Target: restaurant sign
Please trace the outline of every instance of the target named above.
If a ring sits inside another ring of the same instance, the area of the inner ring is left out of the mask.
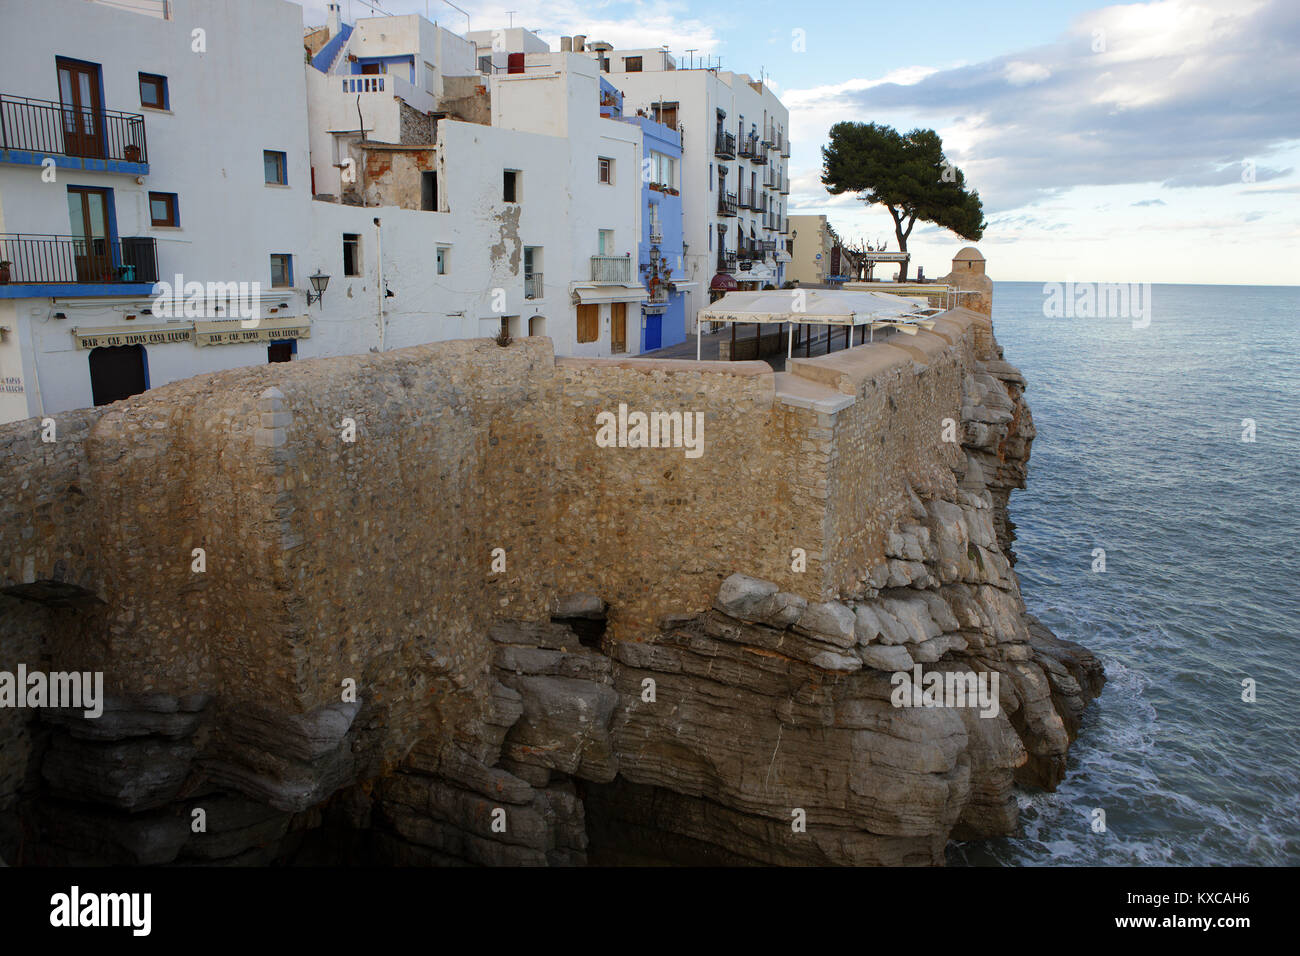
[[[250,320],[219,320],[188,323],[138,324],[73,330],[77,348],[84,349],[129,345],[154,345],[187,342],[200,346],[231,344],[260,343],[310,337],[310,321],[305,317],[281,317],[272,319]]]
[[[195,345],[202,346],[231,344],[264,343],[288,339],[304,339],[310,337],[311,327],[307,317],[284,317],[253,322],[238,320],[199,321],[194,323]]]
[[[191,341],[194,326],[188,324],[176,324],[166,323],[144,324],[133,323],[128,325],[73,330],[77,349],[85,349],[129,345],[150,345]]]

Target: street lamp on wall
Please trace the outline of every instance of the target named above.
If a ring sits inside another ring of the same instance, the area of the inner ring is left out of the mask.
[[[307,305],[310,306],[314,301],[318,303],[321,302],[331,277],[318,271],[309,277],[313,290],[306,293]]]

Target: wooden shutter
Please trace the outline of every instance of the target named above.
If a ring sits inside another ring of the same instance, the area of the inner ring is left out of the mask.
[[[595,342],[599,337],[599,304],[584,304],[577,307],[577,339],[578,343]]]

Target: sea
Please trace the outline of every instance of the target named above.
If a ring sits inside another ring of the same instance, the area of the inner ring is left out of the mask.
[[[1013,493],[1009,510],[1017,528],[1018,573],[1026,603],[1057,635],[1088,647],[1104,661],[1107,682],[1070,752],[1066,777],[1056,792],[1019,791],[1022,832],[1015,837],[949,845],[949,865],[1300,865],[1300,287],[1152,285],[1147,314],[1104,317],[1066,317],[1051,302],[1063,290],[1041,283],[996,282],[993,305],[994,328],[1007,360],[1023,371],[1036,430],[1026,489]]]

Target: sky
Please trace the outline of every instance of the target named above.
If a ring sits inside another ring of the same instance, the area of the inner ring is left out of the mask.
[[[821,149],[833,124],[844,120],[937,130],[950,160],[981,195],[988,227],[978,244],[994,278],[1010,280],[1297,285],[1300,274],[1300,0],[1167,0],[1109,5],[1063,0],[1010,0],[886,3],[834,0],[719,2],[711,0],[515,0],[480,3],[458,0],[462,13],[440,0],[341,0],[346,20],[387,12],[425,14],[455,32],[513,25],[533,29],[557,50],[559,36],[578,33],[622,47],[668,47],[681,64],[707,56],[726,69],[764,77],[791,112],[790,214],[826,214],[842,238],[896,243],[889,213],[849,195],[831,196],[821,183]],[[918,222],[908,243],[914,259],[931,277],[947,273],[952,254],[969,243],[942,228]],[[324,1],[303,0],[305,22],[324,23]]]

